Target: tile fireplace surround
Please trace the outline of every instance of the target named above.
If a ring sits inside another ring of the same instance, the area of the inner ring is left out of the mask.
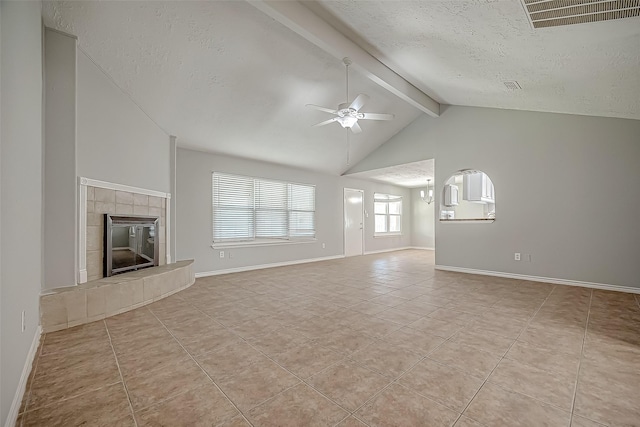
[[[86,275],[89,282],[103,277],[103,264],[104,214],[141,215],[156,216],[160,218],[157,235],[159,236],[159,265],[164,265],[166,261],[166,250],[167,198],[131,191],[124,191],[90,185],[86,185]]]

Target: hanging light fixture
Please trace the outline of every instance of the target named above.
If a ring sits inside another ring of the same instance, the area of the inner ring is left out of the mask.
[[[433,201],[433,188],[432,188],[430,183],[431,179],[427,179],[427,186],[426,193],[425,195],[425,190],[421,190],[420,192],[420,196],[422,200],[428,204],[431,204]]]

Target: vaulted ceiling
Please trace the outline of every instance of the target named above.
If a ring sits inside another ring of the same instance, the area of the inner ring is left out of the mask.
[[[241,1],[161,2],[74,2],[44,2],[43,13],[46,25],[78,36],[79,46],[151,117],[167,132],[177,136],[180,146],[250,158],[335,174],[348,170],[346,132],[336,123],[314,129],[310,126],[328,118],[327,114],[304,107],[309,103],[331,107],[346,101],[344,67],[335,51],[332,55],[251,5]],[[303,2],[305,6],[424,93],[442,103],[631,118],[640,119],[640,18],[535,30],[531,29],[520,0],[342,1]],[[350,81],[349,99],[362,92],[371,96],[363,111],[392,113],[397,117],[391,122],[361,122],[363,133],[350,136],[350,164],[354,165],[423,113],[353,68]],[[504,80],[518,80],[523,90],[510,91],[503,85]]]

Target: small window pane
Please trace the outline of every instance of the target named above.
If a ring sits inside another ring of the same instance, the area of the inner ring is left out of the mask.
[[[377,214],[385,214],[387,213],[386,209],[387,203],[385,202],[375,202],[374,205],[374,213]]]
[[[390,215],[390,224],[389,231],[392,232],[400,232],[401,230],[401,217],[398,215]]]
[[[401,202],[397,201],[399,202],[389,202],[389,214],[401,215]]]
[[[386,215],[375,215],[375,231],[376,233],[381,232],[387,232],[387,226]]]

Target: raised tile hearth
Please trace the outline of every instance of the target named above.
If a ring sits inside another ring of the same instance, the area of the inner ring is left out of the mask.
[[[191,286],[194,282],[195,278],[192,268],[193,261],[189,260],[166,265],[121,274],[106,278],[90,281],[77,286],[59,288],[50,290],[40,297],[41,324],[43,332],[52,332],[99,320],[135,309],[159,300]]]

